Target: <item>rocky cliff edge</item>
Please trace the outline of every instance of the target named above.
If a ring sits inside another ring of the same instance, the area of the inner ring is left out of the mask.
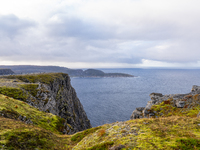
[[[0,78],[0,93],[9,97],[20,100],[36,108],[41,111],[54,114],[64,119],[63,122],[64,128],[61,129],[64,134],[70,134],[90,128],[91,128],[90,122],[84,110],[82,105],[79,100],[74,89],[70,83],[70,78],[67,74],[61,73],[49,73],[47,74],[43,74],[21,75],[17,75],[5,76]],[[20,120],[26,120],[22,115]],[[28,121],[31,122],[31,119]]]

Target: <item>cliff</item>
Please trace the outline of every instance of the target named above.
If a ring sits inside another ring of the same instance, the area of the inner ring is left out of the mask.
[[[14,72],[10,69],[0,69],[0,75],[7,75],[14,74]]]
[[[70,134],[90,128],[91,128],[90,122],[87,117],[82,105],[77,97],[76,93],[74,89],[70,83],[70,78],[67,74],[61,73],[50,73],[48,74],[41,74],[23,75],[19,75],[5,76],[0,79],[1,83],[0,84],[0,94],[20,100],[36,108],[41,111],[54,114],[64,119],[63,124],[65,127],[62,132],[66,134]],[[70,128],[66,125],[68,124],[72,127]]]

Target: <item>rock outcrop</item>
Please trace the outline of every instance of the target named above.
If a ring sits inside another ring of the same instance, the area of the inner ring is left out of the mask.
[[[152,117],[158,117],[157,114],[158,113],[157,111],[152,109],[152,106],[158,105],[162,103],[164,104],[168,104],[173,107],[176,108],[191,108],[197,105],[200,105],[200,86],[194,85],[192,88],[191,92],[187,94],[176,94],[164,95],[160,93],[151,93],[150,95],[151,101],[148,101],[146,107],[140,107],[135,109],[137,110],[134,110],[130,118],[131,119],[145,118]],[[158,115],[162,116],[162,112]]]
[[[17,87],[18,93],[20,93],[21,97],[12,95],[15,99],[19,99],[40,110],[46,112],[51,113],[65,119],[64,126],[68,124],[72,127],[71,128],[63,129],[63,133],[70,134],[90,128],[91,128],[90,122],[84,110],[82,105],[79,100],[74,89],[70,83],[70,78],[67,74],[61,73],[50,73],[48,74],[44,74],[22,75],[17,75],[7,76],[4,78],[12,80],[13,88]],[[9,93],[6,94],[10,97]],[[23,92],[19,92],[20,89]],[[3,93],[0,94],[5,94],[5,92]]]
[[[0,69],[0,75],[7,75],[14,74],[14,72],[10,69]]]

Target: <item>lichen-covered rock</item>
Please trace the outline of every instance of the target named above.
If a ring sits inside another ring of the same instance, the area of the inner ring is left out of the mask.
[[[152,110],[152,108],[154,105],[158,105],[162,103],[167,104],[173,107],[178,108],[191,108],[195,106],[196,105],[200,105],[200,86],[194,85],[192,88],[191,92],[187,94],[174,94],[164,95],[160,93],[151,93],[150,95],[151,101],[148,101],[146,107],[145,107],[141,109],[136,108],[136,110],[134,110],[130,118],[133,119],[141,118],[156,117],[155,114],[158,113],[154,110]],[[163,113],[158,114],[162,116]],[[162,111],[161,109],[160,111]]]
[[[65,119],[66,121],[62,124],[68,128],[68,123],[71,127],[69,130],[63,129],[63,133],[71,134],[80,131],[90,128],[91,128],[91,125],[89,120],[84,110],[82,105],[79,100],[74,89],[71,85],[70,81],[70,77],[66,74],[62,73],[51,73],[47,74],[41,74],[25,75],[9,76],[5,78],[14,79],[18,79],[24,82],[14,83],[12,84],[17,84],[23,92],[24,93],[23,98],[19,99],[24,101],[30,105],[34,107],[40,109],[38,110],[50,113],[51,113]]]

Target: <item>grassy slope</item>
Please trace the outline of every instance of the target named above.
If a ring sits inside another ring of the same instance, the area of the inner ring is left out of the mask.
[[[0,148],[11,149],[15,150],[16,149],[36,149],[34,148],[43,149],[59,149],[57,150],[66,149],[71,149],[70,144],[73,145],[73,143],[68,144],[70,140],[70,136],[68,135],[64,135],[60,136],[60,135],[53,132],[48,131],[44,129],[33,125],[29,125],[22,122],[11,119],[0,117]]]
[[[56,133],[60,133],[60,128],[62,128],[62,125],[63,119],[57,116],[50,113],[47,113],[40,111],[37,109],[33,107],[22,101],[17,100],[0,94],[0,115],[5,116],[9,117],[7,118],[17,119],[21,116],[24,116],[22,117],[26,119],[24,120],[28,120],[30,119],[33,123],[33,124],[37,126],[45,129]]]
[[[1,148],[4,144],[11,149],[22,149],[25,147],[29,149],[39,148],[40,149],[70,149],[74,148],[74,150],[88,149],[92,150],[99,149],[107,149],[112,146],[123,144],[127,147],[125,149],[187,149],[200,149],[200,118],[194,117],[199,111],[199,107],[197,107],[183,111],[182,115],[156,118],[145,119],[131,120],[124,122],[118,122],[110,124],[106,124],[100,127],[90,129],[77,133],[73,135],[60,135],[56,128],[57,127],[53,124],[47,122],[56,116],[48,113],[41,112],[25,103],[11,98],[7,98],[5,95],[0,95],[0,110],[4,110],[2,109],[13,111],[22,115],[32,118],[33,122],[37,122],[37,124],[28,125],[22,122],[11,119],[7,119],[0,116],[0,142]],[[187,114],[191,114],[192,111],[192,116],[188,117]],[[56,117],[54,122],[52,123],[56,123]],[[19,107],[15,108],[16,104]],[[162,107],[165,105],[161,103]]]

